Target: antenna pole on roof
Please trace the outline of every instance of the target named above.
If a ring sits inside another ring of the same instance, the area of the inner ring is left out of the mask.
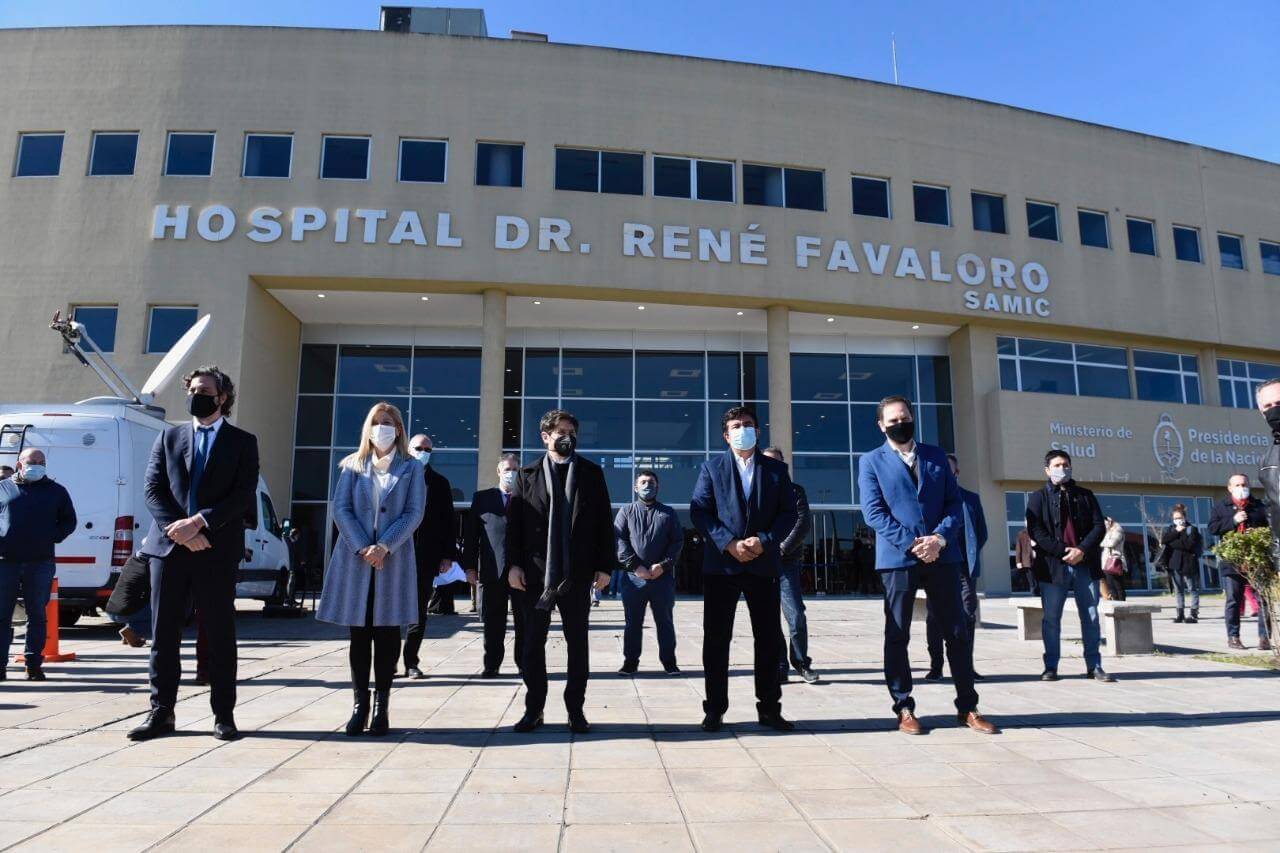
[[[900,85],[896,48],[896,34],[891,32],[891,49],[894,81],[895,85]]]

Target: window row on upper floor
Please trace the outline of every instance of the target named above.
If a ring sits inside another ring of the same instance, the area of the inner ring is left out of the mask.
[[[1122,347],[1021,338],[1001,337],[996,340],[1002,390],[1144,400],[1195,405],[1202,403],[1198,357],[1194,355],[1138,349],[1132,349],[1132,371],[1129,351]]]

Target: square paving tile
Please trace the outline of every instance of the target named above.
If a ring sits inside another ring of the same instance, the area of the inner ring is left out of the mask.
[[[811,828],[802,821],[754,821],[730,823],[692,823],[689,828],[692,833],[699,851],[718,851],[722,853],[764,853],[768,851],[787,851],[793,853],[825,851],[829,849]]]
[[[354,793],[341,798],[322,819],[322,823],[357,824],[372,826],[384,824],[435,824],[440,821],[452,798],[451,794],[392,793],[363,794]]]

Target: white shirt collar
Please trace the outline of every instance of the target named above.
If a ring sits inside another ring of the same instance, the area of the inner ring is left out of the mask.
[[[212,424],[206,425],[202,425],[197,418],[192,418],[193,431],[197,431],[200,429],[211,429],[212,433],[209,436],[210,441],[216,438],[218,432],[224,422],[224,418],[220,416]]]
[[[380,458],[375,454],[370,455],[372,466],[375,472],[384,474],[389,472],[391,465],[395,460],[398,453],[394,450]]]
[[[754,464],[754,453],[744,458],[740,456],[735,452],[731,452],[739,471],[744,472],[753,468]]]
[[[906,451],[900,450],[887,441],[886,443],[889,448],[893,452],[909,467],[914,466],[917,457],[918,445],[913,441],[909,450]]]

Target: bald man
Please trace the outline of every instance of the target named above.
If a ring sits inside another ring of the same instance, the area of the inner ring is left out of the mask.
[[[418,582],[418,623],[408,628],[404,648],[405,677],[421,680],[425,675],[419,666],[419,651],[424,637],[429,602],[437,575],[448,571],[456,557],[457,531],[451,486],[447,479],[430,466],[433,444],[432,439],[427,434],[416,434],[409,441],[410,452],[423,466],[427,492],[425,513],[414,537]]]

